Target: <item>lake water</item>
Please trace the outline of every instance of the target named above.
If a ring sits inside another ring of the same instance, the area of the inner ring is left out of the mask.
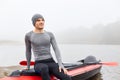
[[[99,59],[104,62],[112,62],[112,61],[120,63],[120,45],[89,45],[73,44],[60,44],[59,47],[60,49],[63,62],[75,62],[79,60],[84,58],[89,55],[94,55],[99,61]],[[12,44],[14,45],[8,44],[10,45],[0,45],[0,66],[9,66],[18,65],[20,60],[25,60],[25,46],[21,44],[17,45],[16,43],[16,45]],[[119,80],[120,78],[120,66],[107,66],[103,65],[101,72],[102,76],[102,79],[105,80]],[[55,56],[53,50],[52,51],[53,56],[55,59]]]

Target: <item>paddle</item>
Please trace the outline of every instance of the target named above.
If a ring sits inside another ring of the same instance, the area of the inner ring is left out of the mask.
[[[118,66],[118,63],[116,62],[100,62],[100,64],[110,66]]]
[[[95,64],[100,64],[110,66],[118,66],[118,63],[116,62],[100,62]],[[25,60],[21,61],[20,62],[19,64],[23,66],[26,66],[27,65],[27,61],[23,61]],[[33,62],[32,60],[30,63],[31,66],[35,64],[34,60]]]
[[[23,61],[25,60],[19,62],[19,64],[23,66],[27,66],[27,61]],[[33,62],[32,60],[30,63],[31,66],[35,64],[34,60]]]

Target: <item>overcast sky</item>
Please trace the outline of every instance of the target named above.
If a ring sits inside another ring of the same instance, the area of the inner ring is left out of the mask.
[[[38,13],[42,14],[45,18],[46,23],[45,25],[47,30],[49,30],[57,33],[67,29],[69,30],[73,28],[82,26],[89,28],[97,24],[101,24],[106,25],[106,24],[120,20],[120,0],[0,0],[0,40],[10,40],[8,39],[22,40],[24,36],[25,33],[33,29],[33,27],[31,21],[31,16],[32,18],[33,14]]]

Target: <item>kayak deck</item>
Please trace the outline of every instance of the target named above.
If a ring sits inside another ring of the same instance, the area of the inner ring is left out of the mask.
[[[100,64],[95,64],[93,65],[88,65],[83,67],[79,67],[74,69],[69,70],[68,75],[70,75],[72,79],[73,80],[85,80],[91,77],[100,72],[101,66]],[[23,75],[23,74],[20,76],[13,76],[2,78],[0,80],[42,80],[42,78],[40,76],[36,75],[31,75],[33,76],[29,75]],[[52,74],[51,76],[51,80],[55,80],[55,78]]]
[[[102,66],[103,65],[98,63],[100,62],[95,63],[91,63],[90,61],[90,63],[78,62],[76,63],[63,63],[63,64],[68,71],[68,75],[71,76],[72,80],[85,80],[95,75],[100,72]],[[12,72],[10,76],[9,77],[1,78],[0,80],[42,80],[41,76],[35,72],[35,71],[33,68],[29,70],[23,70],[21,71],[19,70]],[[51,80],[56,80],[54,76],[52,74],[51,76]],[[87,57],[86,61],[88,59]],[[94,60],[94,57],[93,58]]]

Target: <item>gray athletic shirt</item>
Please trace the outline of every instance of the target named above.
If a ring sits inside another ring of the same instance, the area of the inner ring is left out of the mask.
[[[32,31],[31,31],[27,33],[26,32],[25,38],[26,50],[26,54],[27,64],[28,70],[30,68],[30,64],[32,52],[33,50],[33,52],[35,60],[43,60],[47,59],[52,58],[52,57],[50,49],[51,45],[52,45],[54,51],[58,62],[58,65],[63,68],[64,68],[63,64],[62,64],[60,52],[57,45],[54,35],[50,32],[45,31],[44,33],[36,33]],[[32,51],[30,50],[32,49]]]

